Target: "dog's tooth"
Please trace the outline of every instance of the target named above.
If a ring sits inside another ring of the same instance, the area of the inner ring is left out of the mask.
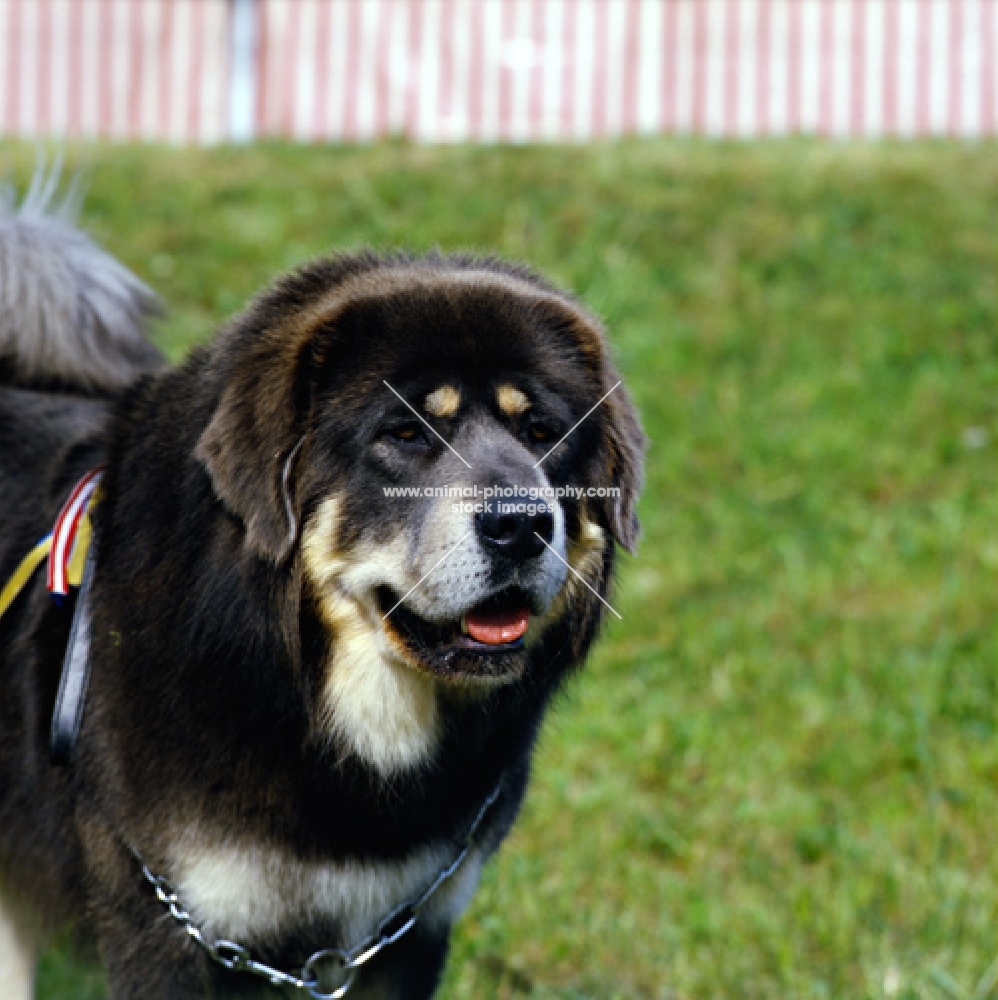
[[[460,619],[460,629],[462,634],[468,634],[467,626],[466,615],[462,615]]]

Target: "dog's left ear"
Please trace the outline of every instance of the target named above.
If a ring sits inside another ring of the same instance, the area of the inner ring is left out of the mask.
[[[608,480],[606,484],[619,489],[619,494],[602,500],[605,519],[616,541],[629,552],[634,552],[639,532],[639,524],[636,512],[636,506],[643,481],[643,461],[647,440],[641,427],[636,409],[622,383],[604,401],[603,429],[600,448],[602,473]],[[606,379],[607,390],[619,380],[611,368]]]
[[[609,358],[606,339],[599,321],[573,300],[560,298],[553,304],[549,298],[535,307],[536,313],[552,331],[569,331],[570,351],[589,368],[600,391],[601,401],[593,418],[601,421],[601,429],[592,452],[589,468],[590,481],[597,485],[614,487],[617,495],[600,498],[592,502],[592,509],[596,512],[603,527],[608,529],[617,543],[630,552],[634,552],[639,532],[636,506],[643,482],[644,453],[647,442],[634,405]]]
[[[208,472],[216,495],[230,512],[243,521],[246,545],[254,554],[278,566],[291,554],[297,539],[299,520],[298,498],[292,478],[304,432],[300,383],[309,349],[307,344],[292,352],[288,343],[269,343],[263,337],[246,353],[250,355],[228,372],[216,409],[193,452]]]

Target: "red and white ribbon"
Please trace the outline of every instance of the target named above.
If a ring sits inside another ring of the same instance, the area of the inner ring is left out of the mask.
[[[58,515],[52,534],[52,544],[49,556],[47,580],[48,589],[53,595],[65,596],[69,593],[68,567],[79,525],[94,491],[98,485],[103,472],[101,467],[89,472],[79,481]]]

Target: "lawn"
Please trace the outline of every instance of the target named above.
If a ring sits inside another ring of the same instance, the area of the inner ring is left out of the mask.
[[[91,167],[85,226],[162,293],[171,310],[158,335],[173,357],[203,338],[275,272],[324,250],[365,245],[488,249],[531,262],[574,290],[606,319],[618,363],[641,409],[651,442],[640,551],[622,565],[607,636],[548,721],[522,820],[492,866],[457,934],[442,998],[998,998],[998,180],[998,145],[827,145],[799,142],[735,145],[657,141],[575,148],[427,149],[398,144],[348,149],[255,148],[196,151],[138,148],[75,150]],[[89,1000],[103,995],[93,967],[53,948],[42,963],[42,1000]],[[31,150],[8,145],[0,151],[20,179],[30,171]]]

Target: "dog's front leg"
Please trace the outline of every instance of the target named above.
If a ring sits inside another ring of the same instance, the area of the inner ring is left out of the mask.
[[[199,1000],[210,996],[207,956],[168,914],[143,876],[139,863],[99,815],[82,813],[78,818],[87,871],[87,923],[94,932],[108,979],[110,1000]]]
[[[99,917],[99,946],[108,977],[110,1000],[197,1000],[210,996],[205,958],[168,917],[157,915],[154,922],[122,906]]]

